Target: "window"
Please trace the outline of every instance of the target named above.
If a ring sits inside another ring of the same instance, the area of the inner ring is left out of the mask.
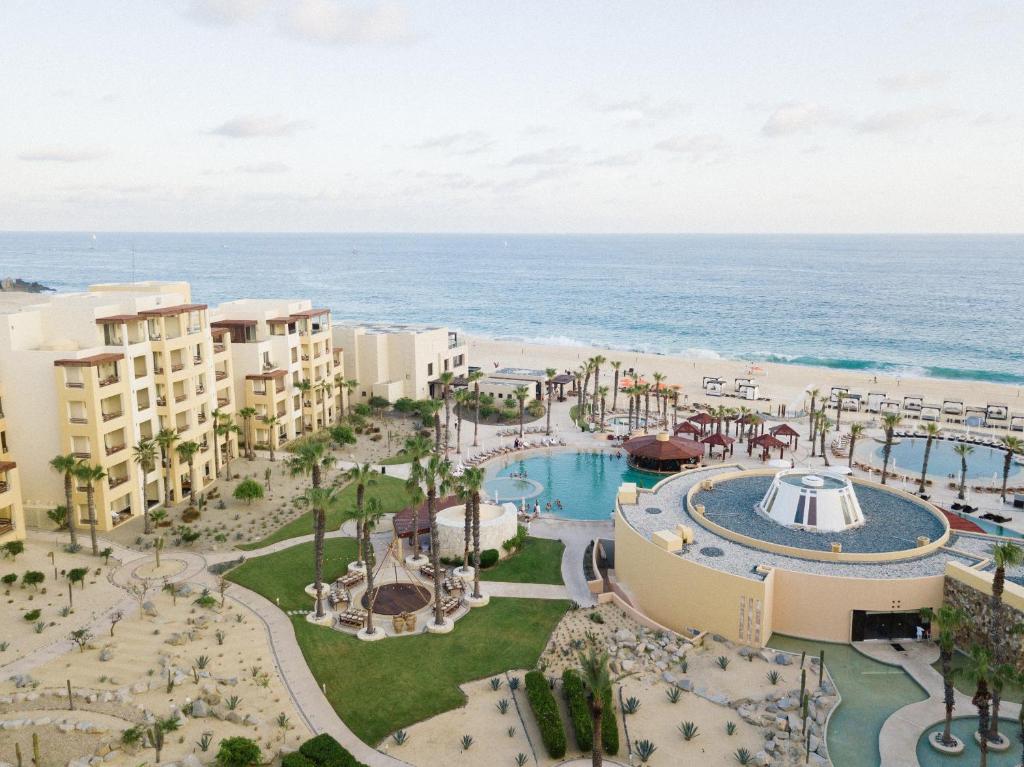
[[[428,363],[427,366],[427,373],[428,377],[433,375],[433,370],[434,366],[433,363]]]
[[[444,360],[444,370],[447,371],[449,370],[449,360],[445,359],[447,360]]]

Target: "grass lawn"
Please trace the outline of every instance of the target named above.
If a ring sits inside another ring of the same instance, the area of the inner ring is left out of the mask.
[[[481,580],[563,585],[563,581],[560,568],[565,545],[556,540],[528,537],[520,551],[508,559],[501,561],[494,567],[481,571]]]
[[[252,558],[226,574],[227,579],[258,593],[278,604],[282,610],[310,609],[313,601],[304,592],[304,587],[313,581],[314,553],[314,543],[307,542],[270,555]],[[357,544],[353,538],[334,538],[325,540],[324,580],[327,584],[346,572],[348,563],[356,559]]]
[[[569,606],[569,602],[493,597],[487,607],[475,609],[459,620],[453,632],[446,635],[425,634],[370,643],[336,631],[308,623],[300,616],[292,617],[296,635],[310,669],[319,683],[326,684],[327,698],[345,723],[364,741],[374,745],[394,731],[465,704],[465,697],[458,688],[460,683],[495,675],[511,668],[532,668],[543,650],[552,631]]]
[[[392,456],[386,458],[380,461],[380,464],[385,465],[393,465],[410,463],[412,459],[411,455],[407,454],[404,450],[400,450],[399,452]]]
[[[409,499],[404,480],[393,477],[377,475],[377,483],[366,487],[366,498],[377,497],[381,499],[385,513],[397,512],[409,505]],[[237,547],[244,550],[252,550],[295,537],[313,533],[312,511],[310,511],[283,526],[265,538],[257,542],[242,544]],[[342,489],[342,497],[348,504],[355,505],[356,487],[351,484]],[[328,531],[337,530],[341,524],[340,514],[327,514],[326,527]]]
[[[1004,685],[1002,693],[1002,700],[1020,703],[1024,700],[1024,688],[1017,684],[1011,683]],[[969,697],[973,696],[975,689],[960,679],[954,676],[954,687]],[[954,670],[965,665],[966,657],[962,652],[955,652],[952,659],[952,666]],[[932,665],[935,670],[941,674],[941,664],[937,661]],[[1000,715],[1001,717],[1005,716],[1005,712],[1001,710]]]

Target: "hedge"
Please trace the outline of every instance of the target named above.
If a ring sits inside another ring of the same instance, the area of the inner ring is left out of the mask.
[[[499,552],[495,549],[484,549],[480,555],[480,564],[482,569],[487,569],[497,564],[499,557]]]
[[[566,752],[566,735],[556,702],[544,674],[537,670],[528,672],[525,676],[525,686],[527,697],[539,728],[542,740],[550,757],[556,759],[562,758]]]
[[[367,767],[354,757],[330,735],[325,733],[316,736],[305,742],[299,747],[299,753],[318,767]]]
[[[284,756],[281,761],[281,767],[316,767],[314,762],[304,756],[299,752],[293,752]]]
[[[577,670],[569,668],[563,674],[563,692],[566,698],[577,742],[582,752],[591,751],[593,746],[593,730],[586,688]],[[605,689],[601,734],[604,754],[616,755],[619,748],[619,737],[611,688]]]

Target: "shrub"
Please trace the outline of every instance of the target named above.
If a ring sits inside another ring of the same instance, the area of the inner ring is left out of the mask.
[[[30,611],[29,611],[24,614],[24,620],[31,622],[36,621],[40,617],[41,611],[40,609],[35,609]]]
[[[319,767],[366,767],[358,761],[332,737],[326,733],[318,735],[302,744],[298,752]]]
[[[293,752],[283,756],[281,763],[281,767],[316,767],[315,763],[310,760],[299,752]]]
[[[572,726],[575,733],[577,743],[582,751],[591,751],[593,746],[593,729],[585,685],[576,669],[568,668],[562,674],[563,692],[566,699]]]
[[[45,580],[45,576],[43,572],[39,571],[27,571],[22,577],[22,582],[23,586],[31,586],[36,587]]]
[[[217,764],[221,767],[248,767],[260,763],[262,757],[260,749],[257,743],[247,738],[241,737],[230,737],[222,740],[216,758]]]
[[[200,513],[198,509],[194,507],[188,507],[182,514],[182,521],[186,523],[192,522],[200,518]]]
[[[613,755],[617,754],[619,750],[619,734],[617,724],[616,714],[612,690],[610,686],[604,690],[604,699],[601,730],[603,747],[606,754]]]
[[[2,581],[4,585],[9,586],[13,585],[17,580],[19,576],[15,573],[9,573],[2,576]]]
[[[642,763],[647,763],[657,749],[656,745],[652,741],[645,739],[639,740],[634,743],[634,750]]]
[[[233,497],[237,500],[244,501],[248,506],[254,500],[262,499],[264,496],[264,490],[262,484],[252,478],[247,478],[238,484],[233,492]]]
[[[541,734],[541,738],[550,757],[554,759],[561,759],[566,753],[566,734],[559,714],[558,707],[547,681],[543,674],[538,671],[531,671],[525,675],[525,688],[530,705],[536,719]]]
[[[487,569],[497,564],[499,557],[499,552],[495,549],[486,549],[481,552],[480,557],[480,565],[482,569]]]
[[[525,542],[527,537],[527,528],[523,525],[518,525],[516,535],[502,543],[502,547],[507,553],[517,552],[521,549]]]

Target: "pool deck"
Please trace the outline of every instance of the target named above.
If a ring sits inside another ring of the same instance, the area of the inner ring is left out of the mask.
[[[913,703],[899,709],[887,718],[879,734],[879,748],[881,756],[881,767],[921,767],[916,754],[918,741],[922,733],[944,717],[944,697],[942,676],[931,666],[939,657],[938,647],[933,641],[919,642],[900,642],[906,651],[900,653],[887,642],[862,642],[852,644],[856,649],[869,657],[884,663],[902,668],[930,696],[927,700]],[[955,713],[971,715],[974,709],[969,696],[955,690]],[[1021,705],[1007,701],[1001,703],[1000,717],[1017,718]]]

